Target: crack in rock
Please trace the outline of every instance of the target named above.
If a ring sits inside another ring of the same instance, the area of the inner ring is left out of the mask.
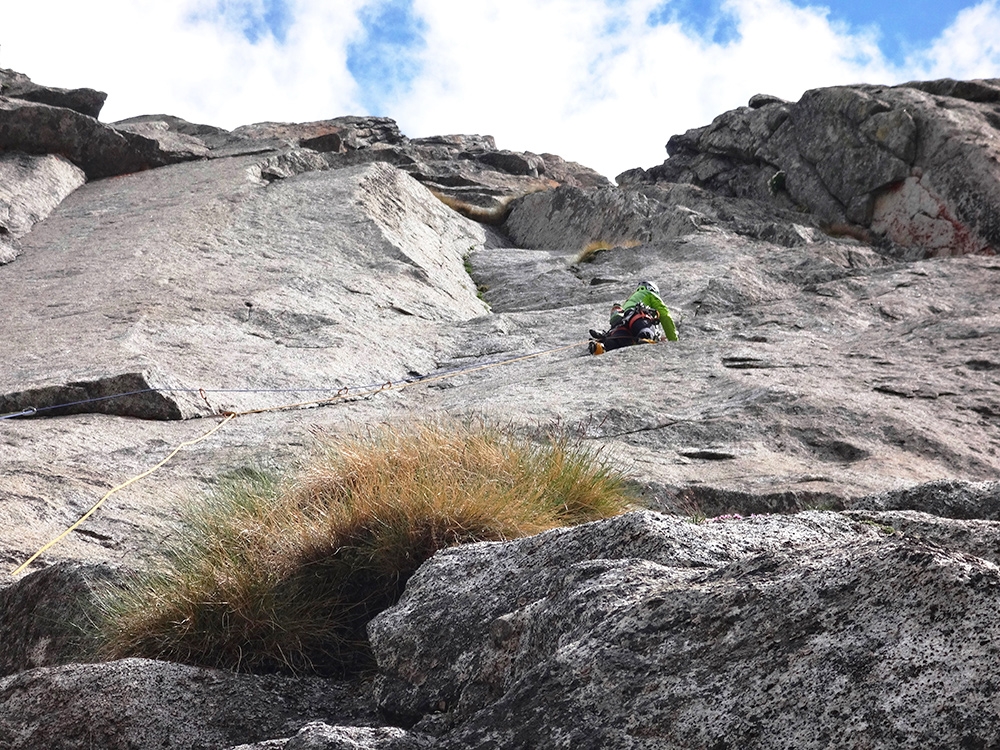
[[[155,420],[174,420],[194,416],[201,411],[194,400],[178,397],[189,389],[172,389],[157,383],[158,379],[146,371],[127,373],[84,381],[28,389],[0,395],[0,413],[28,412],[24,416],[53,417],[74,414],[95,413]]]

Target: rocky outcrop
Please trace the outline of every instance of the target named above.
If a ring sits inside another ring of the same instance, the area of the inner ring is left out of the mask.
[[[273,154],[261,165],[261,176],[269,181],[307,172],[382,162],[401,168],[459,210],[478,220],[502,221],[509,200],[523,195],[561,185],[589,188],[610,186],[608,180],[593,170],[551,154],[538,155],[498,149],[492,136],[470,135],[449,135],[410,139],[401,133],[395,121],[389,118],[348,116],[306,123],[265,122],[238,128],[230,132],[196,125],[165,115],[149,115],[115,123],[116,128],[154,136],[162,130],[194,138],[207,147],[210,158],[269,152]]]
[[[397,379],[434,368],[435,338],[423,331],[426,323],[467,320],[487,311],[464,267],[464,254],[485,240],[482,228],[455,215],[406,174],[382,164],[313,172],[273,183],[258,180],[258,156],[196,162],[89,185],[75,194],[69,211],[22,239],[26,254],[16,265],[18,283],[6,299],[25,314],[5,324],[12,366],[0,378],[0,412],[34,409],[39,416],[87,412],[160,419],[200,416],[217,409],[240,411],[289,400],[290,388],[299,387],[302,401],[333,395],[344,385]],[[48,343],[62,346],[61,352],[37,347],[32,332],[45,319]],[[62,279],[56,290],[40,295],[54,275]],[[169,227],[170,240],[163,244],[163,227]],[[191,197],[177,202],[178,191]]]
[[[0,678],[35,668],[65,664],[75,661],[86,661],[89,653],[89,633],[91,594],[93,587],[114,579],[115,575],[106,565],[73,565],[51,566],[28,575],[13,585],[0,589]]]
[[[98,118],[107,96],[106,93],[87,88],[75,89],[54,88],[40,85],[33,82],[24,74],[6,69],[0,69],[0,96],[70,109],[93,118]]]
[[[363,723],[377,725],[378,721],[358,687],[312,677],[253,676],[139,659],[131,659],[100,664],[74,664],[30,670],[0,680],[0,746],[16,750],[44,747],[70,749],[97,747],[113,750],[142,747],[193,750],[209,750],[293,735],[308,722],[318,720],[333,726]]]
[[[983,155],[993,82],[933,83],[820,90],[793,104],[762,96],[708,128],[675,139],[668,167],[633,172],[615,189],[591,171],[547,154],[499,150],[490,136],[448,135],[409,140],[389,119],[348,117],[302,124],[263,123],[227,131],[158,113],[107,126],[70,109],[9,97],[1,103],[17,116],[61,118],[118,171],[138,164],[116,148],[136,142],[174,163],[81,184],[84,171],[48,148],[6,150],[0,253],[22,255],[0,269],[4,366],[0,372],[0,560],[12,570],[65,530],[110,489],[137,477],[32,563],[30,575],[0,583],[0,747],[432,747],[505,746],[655,747],[990,746],[998,741],[994,706],[997,521],[1000,316],[1000,263],[985,255],[925,258],[882,225],[892,195],[936,232],[946,216],[982,239],[989,230],[990,160],[968,165],[968,191],[939,162]],[[372,625],[381,666],[379,717],[367,684],[226,674],[153,662],[83,663],[72,627],[85,613],[95,572],[155,563],[162,540],[175,533],[179,510],[229,472],[281,472],[327,437],[438,414],[501,422],[530,436],[554,426],[627,472],[647,511],[580,529],[444,552],[416,574],[402,603]],[[681,333],[679,342],[587,355],[586,336],[643,277],[657,281]],[[840,164],[820,137],[829,129],[844,151]],[[233,410],[234,420],[197,419]]]
[[[995,481],[981,482],[965,482],[958,480],[940,480],[860,498],[851,504],[851,508],[883,511],[911,510],[930,514],[942,518],[965,519],[980,519],[1000,521],[1000,482]]]
[[[1000,571],[984,560],[894,535],[891,529],[852,521],[830,513],[805,513],[791,518],[771,516],[700,524],[642,513],[511,543],[474,545],[439,554],[412,579],[402,602],[372,623],[369,633],[384,674],[378,696],[383,709],[420,721],[416,728],[439,732],[441,747],[776,747],[821,748],[836,744],[876,747],[925,746],[988,746],[998,741],[997,712],[991,701],[1000,657],[992,615],[1000,589]]]
[[[863,85],[810,90],[796,104],[769,97],[755,97],[748,106],[722,114],[709,125],[671,138],[667,143],[668,160],[661,166],[624,172],[617,181],[624,186],[663,182],[689,182],[725,195],[750,197],[788,207],[804,207],[835,232],[854,226],[925,256],[995,253],[1000,244],[998,216],[1000,171],[995,135],[1000,121],[1000,83],[995,80],[963,82],[944,80],[889,87]]]
[[[199,150],[183,146],[178,149],[162,148],[158,139],[115,129],[92,118],[69,109],[15,99],[0,97],[0,150],[20,152],[30,154],[60,154],[81,168],[90,180],[140,171],[203,156]]]
[[[689,184],[669,184],[663,183],[637,190],[623,190],[611,188],[586,189],[565,185],[550,191],[533,193],[513,202],[503,228],[514,244],[535,249],[576,250],[579,254],[589,245],[600,245],[603,249],[667,242],[700,232],[715,233],[734,232],[747,237],[789,247],[817,242],[823,235],[811,217],[747,199],[721,198],[709,191]]]
[[[321,722],[312,722],[300,730],[293,738],[270,740],[250,745],[241,745],[229,750],[429,750],[435,746],[433,738],[394,727],[373,728],[369,727],[330,726]]]
[[[13,260],[18,253],[17,239],[27,234],[35,224],[45,218],[64,198],[85,182],[84,172],[62,157],[53,155],[35,156],[14,152],[0,152],[0,265]]]

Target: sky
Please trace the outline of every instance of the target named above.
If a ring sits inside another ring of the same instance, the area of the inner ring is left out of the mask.
[[[499,148],[555,154],[598,170],[610,178],[627,169],[662,164],[669,136],[703,125],[761,92],[796,101],[809,88],[856,83],[890,84],[938,78],[1000,78],[1000,0],[605,0],[94,0],[0,0],[0,67],[15,70],[46,86],[96,88],[109,94],[100,120],[108,122],[142,114],[168,114],[229,129],[261,121],[306,122],[346,115],[392,116],[408,137],[461,133],[493,135]]]

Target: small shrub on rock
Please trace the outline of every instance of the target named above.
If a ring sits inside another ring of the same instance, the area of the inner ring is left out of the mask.
[[[245,472],[222,481],[217,491],[188,512],[180,537],[165,553],[161,568],[138,574],[103,593],[100,606],[101,658],[139,656],[245,671],[315,672],[331,675],[355,674],[371,665],[364,628],[372,617],[398,600],[410,575],[439,548],[470,542],[508,539],[619,514],[630,506],[625,476],[564,435],[531,441],[507,429],[481,425],[427,424],[400,429],[386,427],[365,436],[329,441],[294,477],[280,481],[259,472]]]

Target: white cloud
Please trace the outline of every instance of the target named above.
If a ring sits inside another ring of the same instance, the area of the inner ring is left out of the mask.
[[[109,94],[101,119],[110,121],[144,113],[166,113],[228,128],[263,120],[304,120],[328,118],[358,110],[356,86],[346,69],[344,50],[350,38],[359,31],[355,10],[363,0],[296,0],[290,3],[294,19],[283,46],[267,35],[252,45],[233,18],[219,17],[212,0],[110,0],[96,5],[62,0],[36,0],[31,3],[11,3],[4,11],[0,35],[0,66],[16,69],[45,85],[98,88]]]
[[[509,0],[483,0],[458,17],[441,0],[417,0],[428,26],[428,62],[423,75],[395,112],[405,131],[423,135],[455,127],[492,132],[501,147],[555,152],[612,175],[634,166],[651,167],[665,159],[664,143],[672,134],[707,123],[720,112],[745,104],[752,94],[764,91],[796,100],[809,87],[893,77],[871,36],[854,36],[828,22],[825,10],[799,8],[784,0],[730,0],[723,7],[737,18],[739,38],[723,46],[689,35],[676,23],[650,27],[644,22],[657,3],[643,0],[616,7],[597,1],[536,0],[522,3]]]
[[[911,79],[934,79],[946,77],[960,79],[993,78],[1000,77],[1000,8],[995,0],[988,0],[976,6],[961,11],[955,21],[927,50],[914,56],[907,61],[907,68],[912,72]]]
[[[556,153],[612,175],[635,166],[651,167],[665,159],[664,143],[673,134],[707,123],[723,111],[745,104],[753,93],[764,92],[795,100],[808,88],[857,82],[896,83],[917,78],[1000,76],[1000,11],[995,0],[964,10],[933,44],[898,68],[881,56],[873,30],[858,32],[831,22],[824,7],[800,8],[788,0],[724,0],[723,11],[735,18],[739,35],[719,45],[670,24],[651,27],[645,21],[662,0],[480,0],[459,4],[451,0],[412,0],[426,31],[419,73],[387,111],[410,136],[463,132],[493,134],[501,148]],[[287,0],[292,19],[283,44],[268,36],[247,40],[237,19],[218,16],[216,0],[111,0],[95,5],[66,0],[36,0],[31,3],[7,3],[0,28],[0,66],[16,69],[47,85],[96,87],[109,93],[103,120],[161,112],[228,128],[263,120],[301,121],[363,113],[361,92],[347,69],[347,46],[361,34],[358,9],[376,0]]]

